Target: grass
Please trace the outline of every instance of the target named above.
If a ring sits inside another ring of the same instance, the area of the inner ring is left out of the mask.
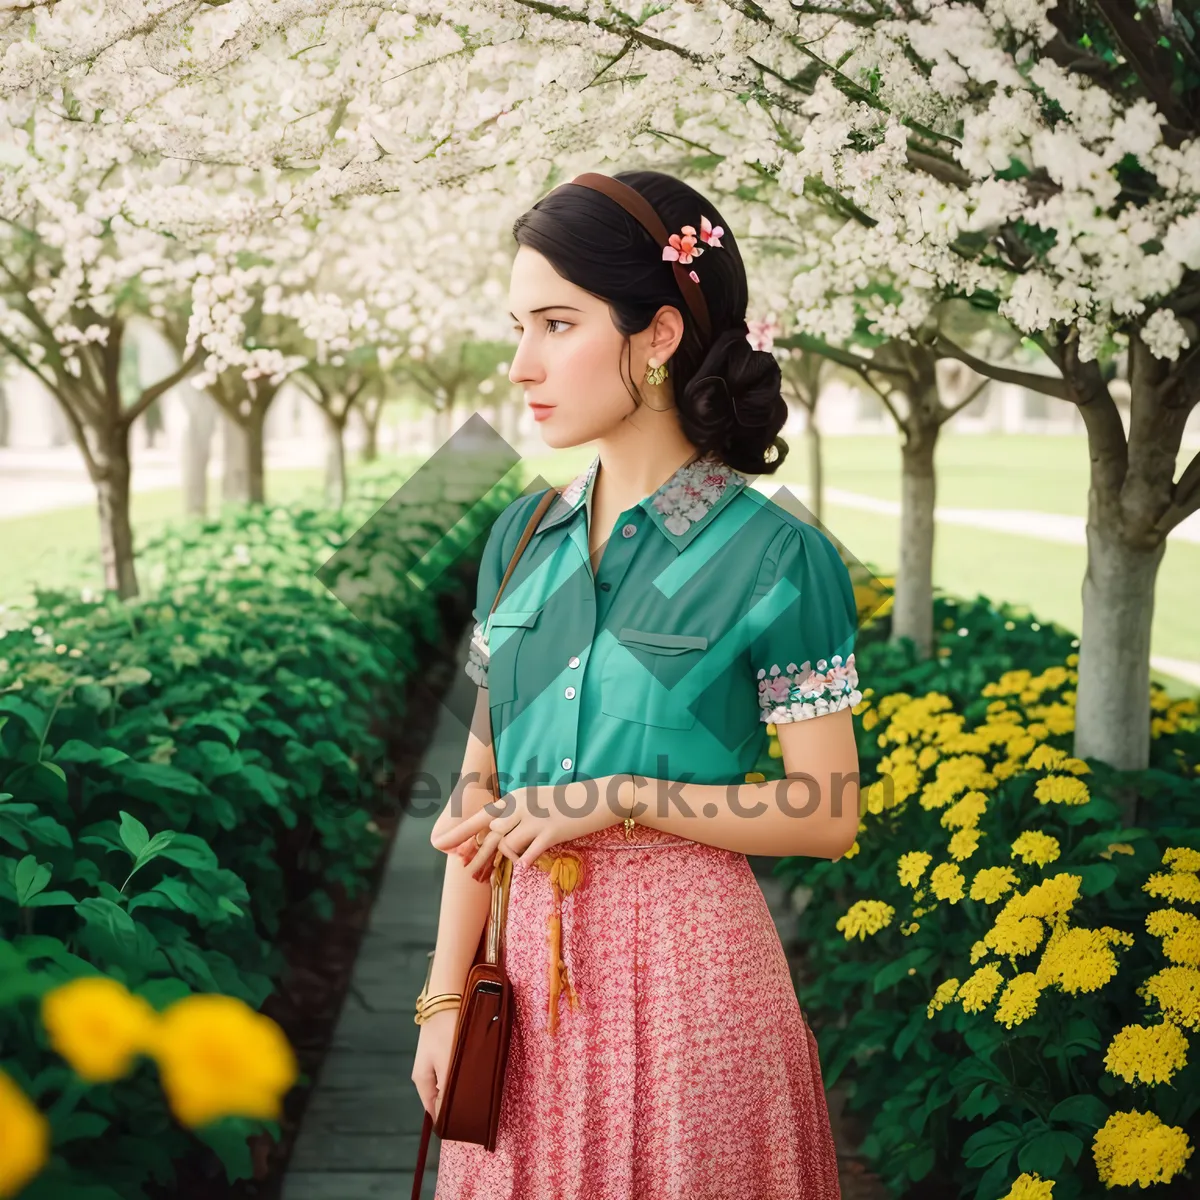
[[[89,584],[99,590],[104,582],[98,554],[99,526],[96,506],[86,505],[0,520],[0,540],[4,568],[0,576],[0,603],[14,603],[30,596],[33,585],[47,587]],[[131,498],[131,519],[136,543],[184,516],[183,494],[180,488],[133,491]],[[323,472],[318,468],[267,471],[265,488],[271,502],[289,502],[323,485]],[[209,513],[214,515],[220,506],[219,493],[210,489]]]

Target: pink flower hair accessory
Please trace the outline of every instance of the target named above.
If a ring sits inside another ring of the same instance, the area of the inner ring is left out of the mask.
[[[720,238],[724,235],[724,227],[712,225],[708,218],[702,215],[699,234],[693,225],[682,225],[680,234],[670,234],[668,245],[663,247],[662,254],[663,261],[678,262],[682,265],[689,264],[703,253],[706,246],[712,248],[721,248]],[[687,273],[691,279],[698,284],[699,278],[694,269]]]

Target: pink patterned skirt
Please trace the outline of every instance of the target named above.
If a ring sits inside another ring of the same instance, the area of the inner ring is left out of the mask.
[[[640,826],[629,843],[620,825],[554,846],[549,855],[577,854],[583,870],[574,888],[560,893],[561,953],[568,981],[557,1001],[557,1030],[549,1032],[551,926],[556,906],[552,876],[532,865],[513,867],[507,916],[505,966],[512,983],[516,1007],[496,1149],[450,1140],[440,1143],[436,1200],[840,1200],[837,1164],[815,1038],[800,1010],[777,929],[746,856]]]

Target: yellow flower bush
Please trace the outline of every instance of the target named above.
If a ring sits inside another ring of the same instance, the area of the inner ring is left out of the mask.
[[[283,1095],[294,1085],[299,1068],[289,1043],[277,1024],[234,997],[210,994],[188,996],[174,1003],[163,1015],[156,1051],[163,1087],[173,1112],[183,1124],[194,1127],[230,1115],[266,1119],[279,1119]]]
[[[195,994],[176,1001],[161,1014],[114,979],[88,975],[48,992],[42,1000],[43,1021],[53,1046],[83,1079],[93,1083],[110,1082],[126,1075],[138,1053],[156,1059],[162,1085],[172,1111],[181,1123],[194,1128],[225,1116],[278,1120],[283,1097],[297,1081],[298,1065],[288,1040],[277,1024],[236,997],[214,994]]]
[[[148,1050],[153,1040],[158,1014],[145,1000],[132,994],[119,981],[98,975],[78,978],[47,993],[42,1002],[42,1020],[52,1046],[72,1067],[81,1078],[92,1083],[110,1082],[127,1075],[134,1057]]]
[[[851,876],[872,899],[848,899],[840,906],[838,945],[875,937],[883,961],[839,950],[873,999],[833,1042],[834,1074],[863,1040],[886,1049],[877,1066],[854,1068],[875,1089],[880,1153],[914,1157],[924,1135],[920,1123],[938,1105],[942,1138],[953,1115],[1014,1129],[1012,1159],[979,1154],[971,1170],[986,1174],[993,1195],[1010,1179],[1006,1200],[1045,1200],[1057,1186],[1079,1193],[1073,1157],[1054,1166],[1060,1144],[1038,1135],[1032,1113],[1091,1147],[1105,1186],[1147,1186],[1176,1177],[1191,1154],[1196,1117],[1171,1124],[1179,1102],[1164,1098],[1160,1115],[1144,1089],[1178,1086],[1200,1013],[1200,848],[1164,844],[1165,832],[1122,825],[1110,768],[1078,759],[1059,743],[1074,730],[1076,655],[1040,672],[1012,670],[981,690],[986,703],[959,711],[944,692],[885,694],[871,705],[870,742],[865,757],[878,773],[864,770],[863,809],[856,846],[866,859]],[[1154,684],[1157,738],[1195,719],[1195,705],[1165,703]],[[951,1060],[941,1036],[896,1070],[929,1021],[959,1039],[959,1061]],[[884,996],[912,996],[913,976],[926,981],[916,1013],[887,1018]],[[1183,742],[1177,755],[1184,777],[1200,774],[1193,743]],[[991,1055],[989,1048],[1020,1037],[1021,1055]],[[956,1079],[941,1102],[931,1080]],[[1139,1088],[1136,1104],[1112,1094],[1124,1086]],[[1012,1100],[1025,1088],[1037,1103]],[[1161,866],[1147,853],[1157,843]],[[1145,1006],[1131,1013],[1133,995]],[[1094,1086],[1104,1074],[1112,1088]]]
[[[0,1072],[0,1197],[7,1198],[16,1196],[42,1169],[49,1157],[50,1145],[50,1129],[46,1119],[7,1074]]]
[[[1124,1186],[1148,1187],[1155,1183],[1168,1182],[1182,1169],[1193,1150],[1183,1130],[1175,1126],[1166,1126],[1155,1114],[1144,1112],[1119,1112],[1113,1114],[1096,1134],[1093,1143],[1093,1156],[1100,1179],[1107,1187]]]

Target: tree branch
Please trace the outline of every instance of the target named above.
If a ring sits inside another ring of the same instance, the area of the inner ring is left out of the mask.
[[[1035,373],[989,363],[976,357],[954,343],[942,333],[938,333],[933,340],[932,348],[939,357],[952,358],[962,362],[977,372],[999,382],[1010,383],[1025,387],[1043,394],[1066,400],[1073,400],[1064,379],[1041,375]]]
[[[121,414],[121,424],[127,428],[160,396],[187,377],[201,362],[208,352],[198,345],[190,357],[180,365],[177,369],[145,389],[135,404]]]

